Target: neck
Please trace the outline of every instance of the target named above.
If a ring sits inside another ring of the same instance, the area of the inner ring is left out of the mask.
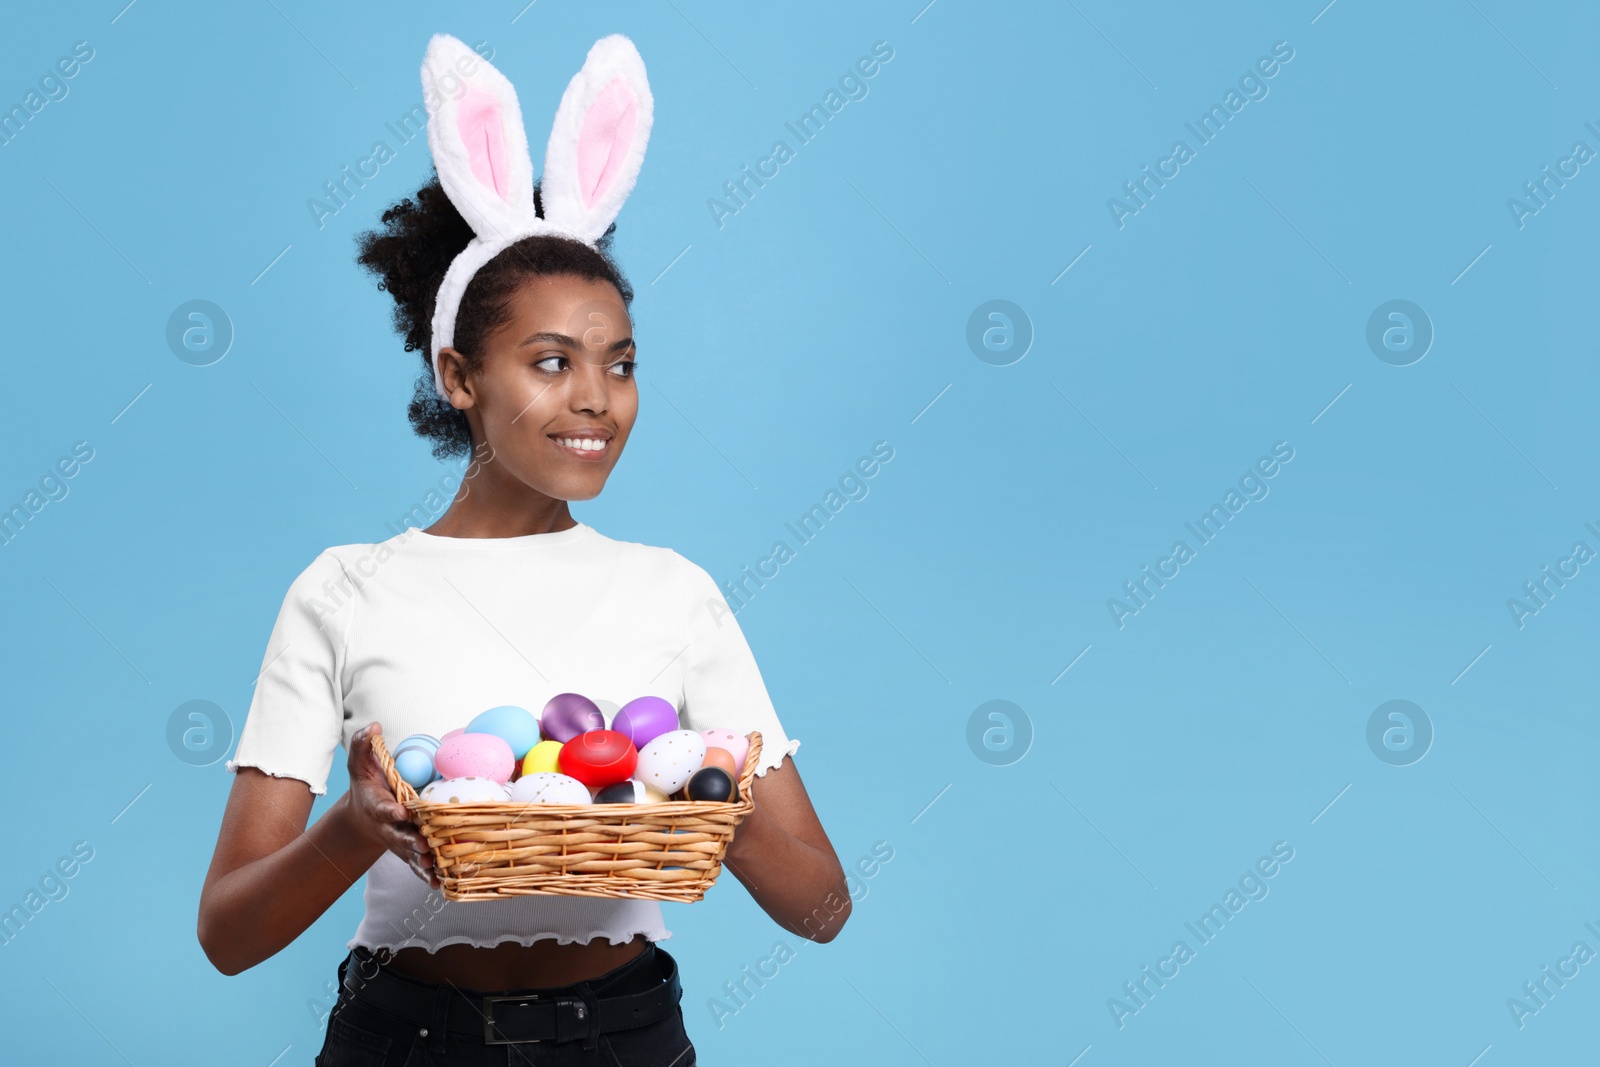
[[[475,469],[475,476],[464,479],[450,507],[426,532],[439,536],[466,538],[500,538],[559,532],[578,525],[570,512],[568,501],[544,495],[517,480],[511,485],[499,484],[501,472],[491,463]]]

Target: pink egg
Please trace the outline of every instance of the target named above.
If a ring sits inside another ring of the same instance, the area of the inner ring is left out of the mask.
[[[456,728],[442,735],[440,739],[441,744],[444,741],[461,734],[465,732],[465,728]]]
[[[515,758],[510,744],[495,734],[463,733],[443,738],[435,758],[435,768],[442,777],[449,778],[472,776],[503,783],[509,780],[515,765]]]
[[[735,765],[742,774],[749,748],[748,737],[725,729],[709,729],[701,732],[708,748],[713,747],[725,750],[732,754]],[[734,774],[736,781],[740,775]]]

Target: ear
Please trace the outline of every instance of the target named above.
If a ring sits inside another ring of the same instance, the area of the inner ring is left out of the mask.
[[[459,351],[451,347],[445,347],[440,350],[438,359],[439,367],[436,379],[438,390],[446,401],[458,410],[464,410],[475,405],[475,398],[472,393],[470,377],[466,369],[465,359]],[[458,393],[463,394],[461,403],[457,403]]]
[[[428,141],[443,190],[477,235],[489,240],[525,231],[537,221],[533,205],[531,162],[517,96],[507,78],[453,35],[437,34],[429,42],[421,72],[425,106],[429,114]]]
[[[593,244],[613,222],[634,186],[641,167],[653,121],[653,102],[642,60],[630,39],[615,33],[594,43],[581,71],[571,80],[561,100],[547,147],[541,186],[545,222]]]

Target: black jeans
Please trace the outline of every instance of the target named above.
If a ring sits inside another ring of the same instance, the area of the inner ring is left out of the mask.
[[[600,1067],[694,1067],[697,1057],[685,1030],[681,1007],[656,1022],[632,1029],[600,1034],[592,1048],[585,1049],[583,1039],[486,1045],[481,1035],[461,1034],[459,1014],[475,1010],[456,996],[452,986],[428,983],[387,970],[369,951],[357,946],[338,967],[340,993],[328,1020],[324,1047],[314,1062],[317,1067]],[[664,981],[666,952],[651,942],[640,955],[615,969],[586,982],[549,989],[496,991],[503,994],[534,993],[547,996],[591,994],[598,998],[645,992]],[[425,1018],[400,1017],[365,1000],[362,991],[379,982],[400,982],[433,992],[434,1009]],[[353,969],[360,977],[355,991],[345,984],[346,972]],[[455,1012],[457,1028],[447,1027],[447,1016]]]

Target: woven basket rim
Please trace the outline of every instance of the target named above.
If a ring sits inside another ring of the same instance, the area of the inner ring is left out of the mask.
[[[747,815],[754,806],[750,787],[762,748],[762,739],[759,731],[751,731],[745,735],[750,744],[745,763],[738,781],[739,799],[732,801],[669,800],[664,802],[594,804],[548,804],[539,802],[493,801],[454,803],[434,803],[422,801],[416,789],[393,772],[393,759],[380,732],[372,738],[371,744],[386,778],[396,787],[397,799],[420,820],[440,813],[497,815],[535,813],[542,817],[584,816],[606,822],[609,817],[624,818],[652,814],[661,816],[682,815],[712,816],[723,815]]]
[[[759,730],[746,734],[750,745],[739,781],[738,801],[674,801],[616,804],[548,804],[513,801],[458,803],[423,803],[416,790],[401,778],[381,733],[372,738],[372,747],[387,784],[435,851],[442,891],[447,900],[499,900],[532,893],[686,902],[697,902],[716,883],[732,834],[754,808],[752,785],[763,747]],[[642,858],[640,852],[657,854],[654,860]],[[592,869],[567,869],[568,864]]]

